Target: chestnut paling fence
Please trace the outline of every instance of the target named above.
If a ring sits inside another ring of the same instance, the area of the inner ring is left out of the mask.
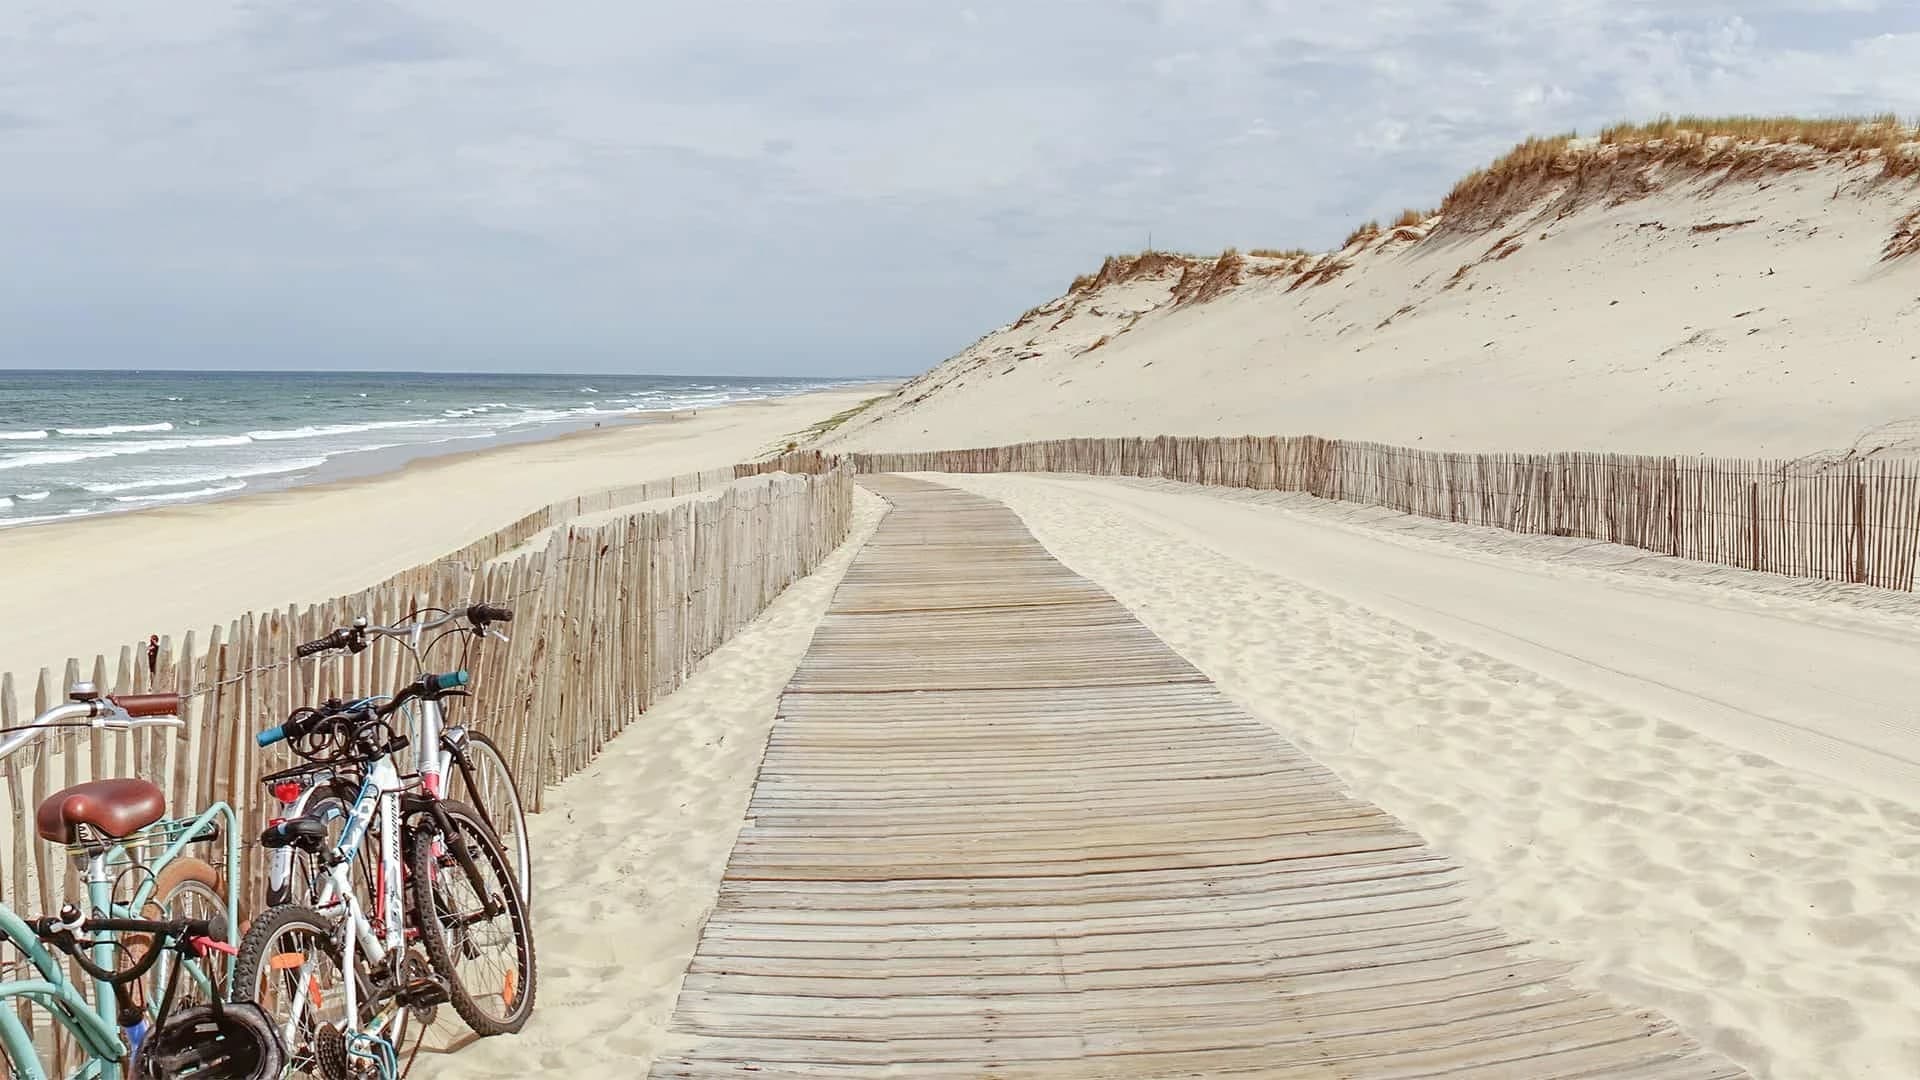
[[[23,723],[84,678],[111,692],[178,689],[185,697],[183,732],[54,734],[0,765],[8,812],[0,818],[0,897],[22,912],[50,911],[81,892],[66,852],[36,838],[31,812],[48,793],[84,779],[132,775],[158,780],[176,813],[227,800],[251,832],[270,802],[258,778],[290,761],[284,748],[258,752],[251,737],[296,707],[326,698],[386,692],[412,678],[404,653],[389,645],[354,656],[296,660],[294,647],[360,615],[382,624],[422,608],[485,600],[513,605],[512,643],[482,646],[470,659],[476,696],[456,718],[492,735],[508,753],[531,807],[539,810],[547,787],[584,766],[601,747],[843,541],[850,527],[854,472],[1051,472],[1140,477],[1301,493],[1461,523],[1613,542],[1667,555],[1781,574],[1911,590],[1920,543],[1920,471],[1904,463],[1860,460],[1823,464],[1592,454],[1455,454],[1311,437],[1073,438],[980,449],[831,456],[810,452],[616,488],[553,503],[442,557],[352,595],[238,618],[198,639],[165,640],[150,661],[142,644],[42,671],[32,683],[0,674],[0,727]],[[264,863],[249,844],[238,868],[243,908],[264,894]],[[651,509],[638,503],[694,497]],[[605,524],[574,524],[591,514]]]
[[[85,897],[65,849],[37,838],[33,810],[50,792],[92,778],[136,776],[160,783],[173,813],[192,813],[218,799],[233,804],[243,828],[242,866],[225,868],[237,876],[244,920],[264,895],[265,862],[252,842],[273,804],[259,778],[294,761],[284,746],[259,751],[252,737],[297,707],[327,699],[390,692],[419,674],[395,643],[380,643],[358,655],[295,659],[295,647],[361,615],[385,625],[414,610],[487,600],[514,608],[509,643],[479,643],[467,657],[475,695],[451,717],[490,734],[508,755],[530,809],[539,810],[547,787],[583,767],[607,741],[684,680],[696,663],[736,633],[843,541],[850,527],[853,479],[847,464],[808,453],[600,491],[547,506],[465,547],[358,593],[241,617],[175,643],[166,639],[150,660],[144,644],[41,671],[31,684],[0,674],[0,727],[25,723],[84,678],[108,692],[181,691],[186,727],[122,733],[64,731],[46,736],[0,764],[7,814],[0,822],[0,898],[24,915],[50,912]],[[444,646],[428,659],[439,671],[461,666],[460,653]],[[61,1066],[73,1051],[57,1038],[47,1048]],[[590,513],[609,520],[592,527],[567,524]],[[657,510],[633,504],[694,495]],[[512,555],[547,529],[546,543]],[[46,1020],[22,1011],[46,1036]]]
[[[981,449],[852,455],[859,472],[1051,472],[1161,478],[1193,483],[1296,492],[1472,525],[1612,542],[1682,558],[1789,575],[1912,591],[1920,536],[1920,471],[1910,463],[1859,459],[1825,464],[1582,453],[1524,454],[1444,453],[1320,437],[1246,437],[1069,438]]]

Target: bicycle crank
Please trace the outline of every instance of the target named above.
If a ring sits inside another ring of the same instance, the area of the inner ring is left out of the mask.
[[[434,1022],[438,1006],[451,1001],[451,990],[446,980],[431,969],[429,959],[417,949],[407,953],[402,969],[403,986],[397,997],[399,1004],[408,1009],[413,1023],[426,1025]]]

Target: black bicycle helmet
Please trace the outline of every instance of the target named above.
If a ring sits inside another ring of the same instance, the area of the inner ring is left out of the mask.
[[[147,1035],[135,1055],[131,1075],[133,1080],[280,1080],[286,1064],[281,1038],[263,1011],[252,1003],[229,1003],[218,1006],[197,1005],[175,1009],[163,1026]]]

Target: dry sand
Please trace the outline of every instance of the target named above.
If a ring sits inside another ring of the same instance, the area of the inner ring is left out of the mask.
[[[214,502],[0,531],[0,598],[9,616],[0,622],[0,671],[13,671],[28,695],[39,666],[52,666],[57,678],[66,658],[108,653],[110,669],[120,647],[153,634],[205,633],[243,613],[321,600],[365,587],[401,570],[437,557],[556,499],[619,485],[752,460],[777,447],[789,436],[872,395],[869,387],[703,410],[690,419],[632,424],[534,443],[420,461],[392,474]]]
[[[735,488],[753,486],[761,481],[758,476],[741,479],[682,494],[620,503],[605,510],[584,513],[567,519],[564,523],[539,530],[514,548],[502,552],[489,561],[489,565],[510,563],[527,554],[544,550],[552,540],[556,532],[563,528],[597,528],[639,513],[652,513],[670,509],[678,505],[719,499]]]
[[[884,512],[881,499],[859,490],[851,538],[810,576],[792,586],[747,628],[707,658],[686,683],[615,738],[592,765],[549,791],[545,810],[529,819],[539,890],[534,915],[540,983],[536,1013],[520,1036],[476,1041],[448,1055],[422,1054],[416,1072],[440,1080],[486,1080],[540,1076],[643,1076],[660,1043],[745,813],[781,692],[804,654],[845,570]]]
[[[1910,782],[1917,728],[1901,698],[1920,683],[1920,617],[1797,598],[1758,574],[1754,589],[1561,563],[1558,541],[1488,557],[1474,535],[1417,540],[1192,488],[1155,490],[1107,481],[1016,476],[937,477],[1008,502],[1058,557],[1112,593],[1232,696],[1469,868],[1485,916],[1532,940],[1534,950],[1578,964],[1578,977],[1621,999],[1660,1009],[1764,1080],[1920,1077],[1920,786]],[[1741,730],[1743,709],[1757,704],[1760,717]]]
[[[1387,235],[1341,254],[1352,267],[1330,281],[1294,288],[1295,276],[1253,276],[1277,261],[1251,259],[1245,283],[1211,302],[1174,305],[1170,294],[1179,270],[1049,302],[1026,324],[1001,328],[830,435],[825,446],[876,450],[943,449],[1072,436],[1195,434],[1311,434],[1443,449],[1706,453],[1746,458],[1893,445],[1920,453],[1920,257],[1881,262],[1882,246],[1917,198],[1912,183],[1864,184],[1878,169],[1828,165],[1748,180],[1668,180],[1650,197],[1513,221],[1491,232],[1437,233],[1417,243]]]

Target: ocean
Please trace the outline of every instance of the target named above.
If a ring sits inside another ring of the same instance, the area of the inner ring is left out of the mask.
[[[650,413],[704,407],[846,385],[850,380],[710,376],[249,372],[0,371],[0,528],[219,497],[389,469],[410,458],[544,437]]]

